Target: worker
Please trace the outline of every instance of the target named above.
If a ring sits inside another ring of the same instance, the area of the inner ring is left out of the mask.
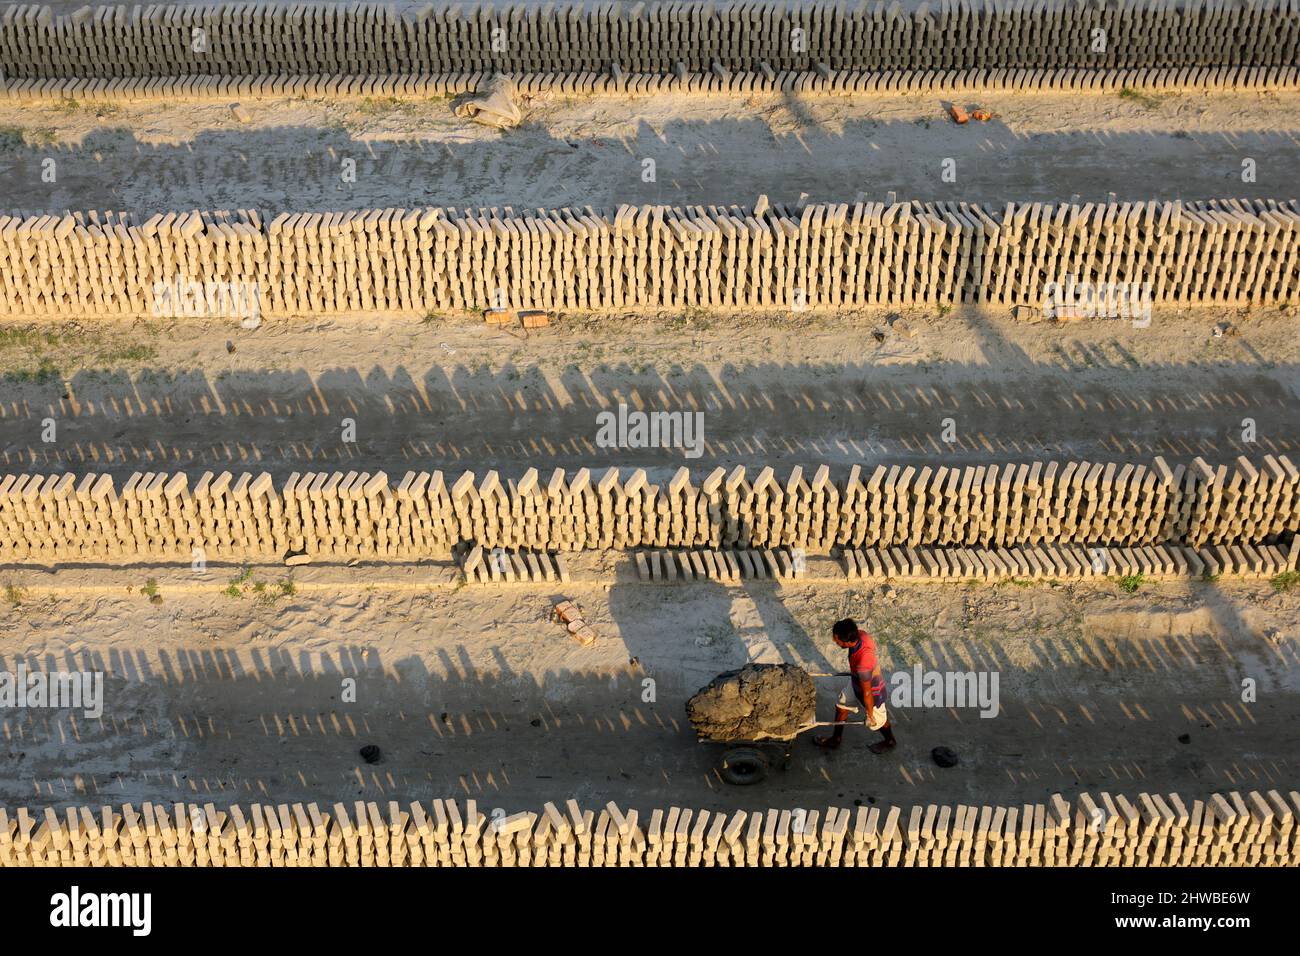
[[[858,703],[865,707],[867,728],[881,732],[883,740],[870,745],[871,752],[878,755],[894,748],[896,744],[885,705],[886,683],[881,672],[873,639],[851,619],[844,619],[833,623],[832,634],[835,643],[848,651],[849,671],[843,675],[849,678],[849,687],[841,691],[835,713],[835,724],[831,734],[814,738],[814,744],[831,750],[840,746],[845,724],[850,714],[858,713]]]

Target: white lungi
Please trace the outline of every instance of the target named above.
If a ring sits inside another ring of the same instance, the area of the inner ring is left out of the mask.
[[[847,687],[840,693],[837,706],[849,713],[855,714],[866,708],[859,703],[855,694],[851,680]],[[889,720],[885,704],[873,705],[871,716],[864,721],[869,730],[877,731],[884,727]]]

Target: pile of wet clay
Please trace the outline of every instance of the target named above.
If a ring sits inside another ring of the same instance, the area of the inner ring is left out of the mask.
[[[696,732],[703,738],[716,741],[733,741],[792,738],[815,718],[815,686],[808,674],[797,666],[788,664],[750,664],[739,670],[720,674],[691,698],[686,705],[688,717]]]

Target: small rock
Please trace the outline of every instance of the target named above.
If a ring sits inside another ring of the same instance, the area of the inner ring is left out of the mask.
[[[1189,744],[1191,740],[1190,734],[1186,733],[1179,735],[1178,740],[1182,744]]]
[[[236,350],[236,347],[233,341],[228,340],[226,343],[226,349],[229,354],[234,354]]]
[[[362,747],[359,752],[363,760],[369,764],[376,764],[381,760],[382,754],[380,749],[377,745],[369,744]]]
[[[152,604],[159,605],[163,603],[163,597],[159,594],[155,594],[150,597],[150,603]]]
[[[247,123],[251,122],[251,116],[238,102],[230,105],[230,110],[234,118],[241,123]]]
[[[910,323],[901,318],[896,318],[891,325],[891,330],[909,339],[913,338],[917,333]]]
[[[950,768],[955,766],[959,763],[959,759],[956,753],[950,748],[943,746],[932,748],[931,755],[933,760],[940,768]]]
[[[310,564],[312,560],[311,556],[305,553],[294,553],[286,556],[284,562],[286,566],[295,567]]]
[[[1044,314],[1042,309],[1027,305],[1018,305],[1013,307],[1012,312],[1013,320],[1032,323],[1042,321]]]
[[[883,343],[885,340],[885,331],[876,328],[871,334],[877,343]]]
[[[1234,337],[1238,335],[1239,331],[1233,323],[1225,321],[1217,324],[1212,331],[1215,338],[1221,338],[1225,336]]]

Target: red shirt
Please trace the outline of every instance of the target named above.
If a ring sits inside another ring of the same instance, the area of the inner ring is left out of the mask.
[[[862,701],[864,686],[871,686],[874,707],[885,704],[885,682],[883,674],[872,676],[878,665],[876,648],[874,641],[868,633],[860,629],[858,633],[858,641],[854,646],[848,649],[849,667],[853,682],[855,694]]]

